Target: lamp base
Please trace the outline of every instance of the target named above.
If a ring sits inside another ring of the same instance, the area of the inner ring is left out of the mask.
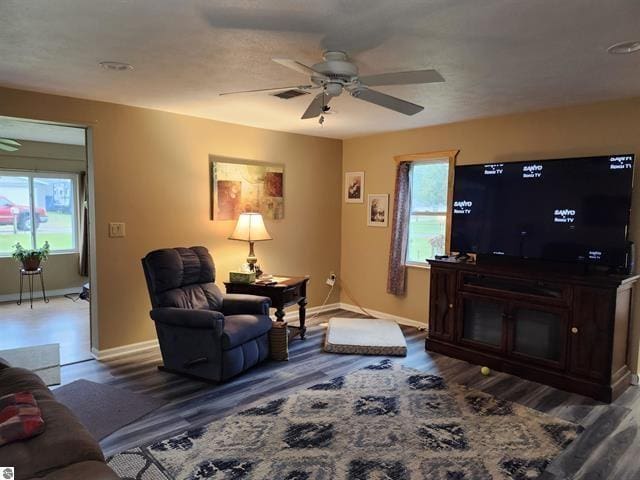
[[[257,262],[257,258],[254,252],[254,243],[255,242],[251,241],[249,242],[250,250],[249,254],[247,258],[247,262],[249,265],[249,267],[252,272],[255,271],[255,266]]]

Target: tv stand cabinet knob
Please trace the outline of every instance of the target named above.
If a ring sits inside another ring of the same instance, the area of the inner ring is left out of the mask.
[[[578,328],[574,327],[571,328],[571,333],[576,334],[578,333]]]
[[[453,309],[453,304],[450,304],[448,305],[449,309]]]

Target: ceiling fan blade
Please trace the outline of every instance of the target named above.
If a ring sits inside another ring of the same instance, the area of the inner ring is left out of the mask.
[[[419,84],[441,82],[445,81],[443,77],[435,70],[420,70],[416,71],[412,71],[388,73],[366,76],[361,76],[360,80],[364,85],[371,86],[402,85]]]
[[[302,116],[301,119],[305,119],[317,117],[324,113],[324,107],[328,104],[331,97],[326,96],[324,91],[317,95],[312,101],[307,109]]]
[[[21,144],[14,140],[4,138],[0,138],[0,151],[10,152],[14,152],[18,150],[21,145]]]
[[[299,85],[295,86],[290,86],[273,88],[257,89],[241,91],[228,92],[220,93],[219,96],[231,95],[238,94],[249,93],[264,92],[284,90],[293,89],[306,90],[314,88],[320,88],[313,85]]]
[[[406,115],[413,115],[422,111],[424,107],[377,91],[366,88],[361,88],[351,92],[351,95],[356,98],[362,100],[387,108]]]
[[[281,65],[307,75],[310,75],[323,78],[328,78],[323,74],[315,70],[312,68],[297,61],[285,58],[280,58],[272,58],[272,62],[273,61]]]

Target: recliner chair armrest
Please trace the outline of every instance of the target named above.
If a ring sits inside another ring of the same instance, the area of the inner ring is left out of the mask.
[[[268,315],[271,304],[270,298],[261,296],[242,294],[228,294],[223,296],[222,311],[225,315],[248,314],[257,314]]]
[[[224,327],[224,315],[220,312],[211,310],[193,309],[188,309],[169,307],[151,309],[150,315],[153,320],[162,324],[199,329],[214,329],[217,335],[222,335]]]

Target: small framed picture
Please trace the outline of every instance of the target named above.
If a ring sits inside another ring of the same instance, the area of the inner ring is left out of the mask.
[[[364,203],[364,172],[345,172],[345,203]]]
[[[388,227],[389,203],[389,194],[368,194],[367,219],[367,225],[377,227]]]

